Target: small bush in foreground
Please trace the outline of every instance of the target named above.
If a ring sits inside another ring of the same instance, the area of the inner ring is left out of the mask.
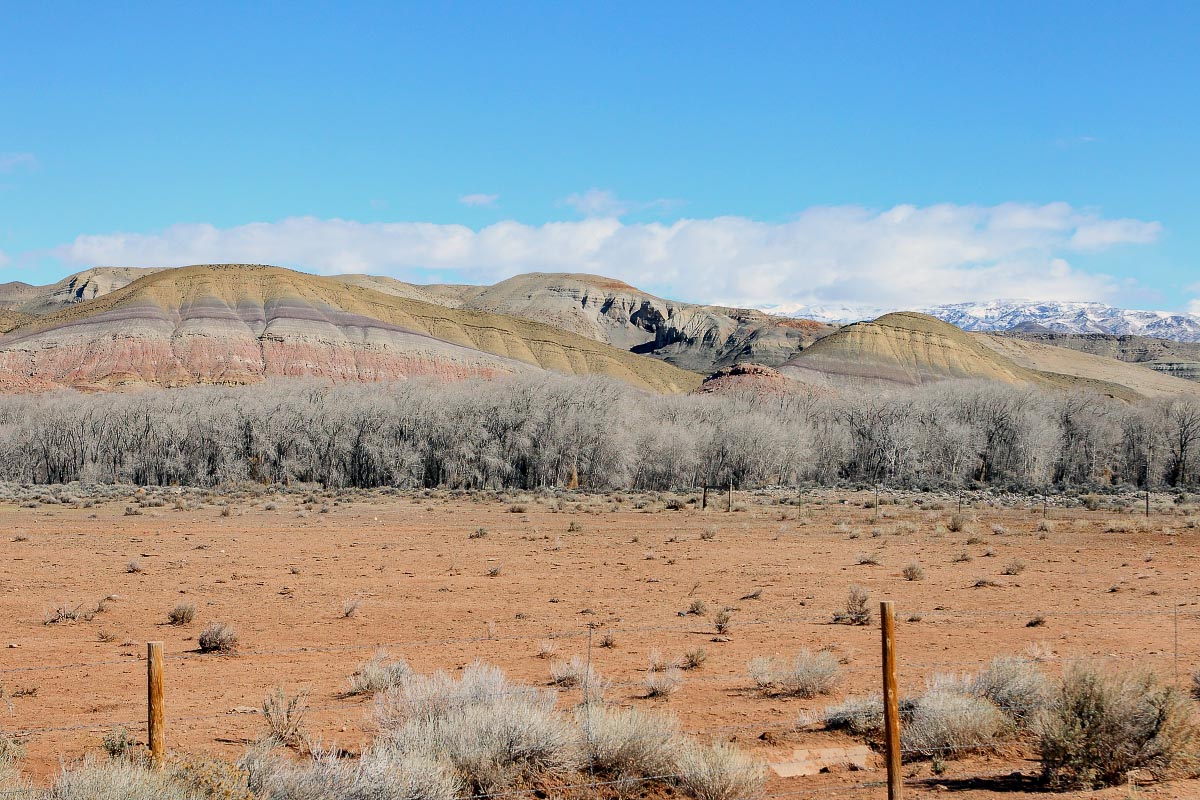
[[[231,653],[236,649],[238,642],[238,636],[235,629],[223,622],[213,622],[204,628],[198,638],[199,651],[206,653]]]
[[[1200,748],[1200,729],[1186,697],[1175,688],[1161,685],[1152,673],[1104,672],[1093,666],[1077,665],[1067,669],[1053,691],[1046,711],[1039,719],[1037,728],[1043,776],[1050,787],[1062,789],[1092,788],[1123,783],[1131,771],[1140,770],[1159,778],[1196,773]]]
[[[989,700],[951,688],[934,687],[917,699],[901,732],[901,746],[905,759],[931,758],[946,759],[960,757],[971,753],[991,751],[1008,736],[1010,727],[1004,715]]]
[[[691,746],[684,749],[679,760],[680,781],[682,788],[698,800],[753,800],[761,795],[765,780],[765,771],[762,766],[728,745],[717,742],[708,747]]]

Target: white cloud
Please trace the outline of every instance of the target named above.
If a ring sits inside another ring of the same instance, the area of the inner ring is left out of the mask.
[[[533,226],[506,220],[475,231],[467,226],[409,222],[373,223],[299,217],[222,229],[206,224],[180,224],[152,234],[121,233],[84,236],[51,252],[66,264],[152,266],[221,262],[273,263],[324,273],[369,272],[419,280],[433,271],[460,281],[490,282],[527,271],[570,271],[603,274],[669,297],[744,305],[785,304],[865,304],[884,307],[919,307],[939,303],[1005,297],[1074,300],[1113,300],[1119,292],[1115,278],[1076,269],[1067,258],[1077,251],[1153,241],[1160,229],[1157,223],[1105,218],[1059,203],[1047,205],[1005,204],[997,206],[899,206],[882,212],[853,206],[811,208],[782,223],[768,223],[737,216],[628,224],[608,215]]]
[[[628,213],[632,207],[627,203],[619,199],[613,191],[603,189],[592,188],[580,193],[574,193],[563,199],[563,204],[571,207],[586,217],[619,217]]]
[[[28,169],[32,169],[36,167],[38,163],[36,157],[31,153],[14,153],[0,153],[0,173],[8,173],[13,172],[20,168]]]
[[[667,198],[661,198],[645,202],[635,202],[619,198],[612,190],[591,188],[581,193],[574,193],[562,199],[559,203],[572,208],[585,217],[619,218],[632,213],[654,210],[668,210],[682,205],[682,200]]]
[[[2,250],[0,250],[0,268],[8,266],[11,262],[11,258]]]
[[[474,207],[487,206],[491,206],[498,200],[499,194],[472,193],[464,195],[459,198],[459,202],[464,205]]]

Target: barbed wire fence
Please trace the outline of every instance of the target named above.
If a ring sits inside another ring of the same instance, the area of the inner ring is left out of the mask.
[[[543,640],[577,642],[584,667],[578,689],[585,746],[592,749],[591,705],[600,692],[634,693],[645,688],[645,680],[603,681],[597,687],[593,649],[596,624],[581,627],[517,635],[432,638],[384,642],[363,642],[326,646],[311,645],[238,651],[237,658],[219,663],[294,654],[347,654],[389,648],[404,652],[416,649],[462,645],[510,646],[513,642]],[[1038,652],[1029,657],[1052,667],[1078,660],[1153,668],[1161,677],[1178,686],[1186,679],[1179,669],[1200,659],[1200,653],[1181,649],[1180,627],[1200,619],[1200,611],[1174,603],[1157,609],[1081,609],[1050,612],[1056,617],[1097,622],[1117,618],[1143,619],[1157,626],[1170,627],[1172,646],[1168,653],[1088,652],[1061,654]],[[91,719],[51,726],[11,726],[8,734],[26,742],[37,737],[122,728],[145,735],[148,742],[155,740],[150,729],[155,709],[147,708],[147,716],[100,717],[103,711],[90,712]],[[799,748],[805,731],[801,716],[790,722],[771,719],[681,729],[681,733],[702,738],[777,737]],[[859,798],[887,796],[888,780],[787,789],[796,779],[773,779],[764,798],[844,797]],[[974,673],[987,666],[991,656],[958,660],[905,660],[902,634],[897,669],[910,691],[938,672]],[[118,666],[125,667],[150,662],[149,657],[135,657],[20,666],[0,668],[0,685],[6,677]],[[223,720],[250,712],[261,715],[260,697],[229,710],[190,714],[170,714],[169,694],[159,711],[167,727]],[[939,618],[968,624],[990,619],[1010,619],[1036,613],[1027,608],[998,608],[963,611],[940,608],[917,612],[923,618]],[[589,763],[586,782],[556,789],[603,789],[682,779],[681,775],[667,774],[636,778],[604,779]],[[744,691],[750,684],[747,672],[687,675],[685,685]],[[697,634],[701,626],[692,621],[673,625],[637,626],[601,626],[611,634]],[[306,708],[311,712],[362,713],[370,702],[344,694]],[[741,621],[737,626],[748,627],[806,623],[830,624],[830,615],[804,614]],[[856,677],[856,685],[869,685],[883,676],[879,662],[841,664],[842,678]],[[553,692],[568,703],[573,691],[552,685],[522,687],[476,697]],[[221,657],[187,650],[163,655],[167,664],[198,659],[210,664]],[[53,798],[50,788],[0,790],[0,797]],[[899,746],[899,761],[933,756],[939,748]],[[993,740],[959,743],[945,752],[985,752],[995,745]],[[537,791],[524,789],[471,796],[476,799],[531,796]],[[900,776],[900,785],[924,788],[928,779]],[[1002,711],[1018,710],[997,706]]]

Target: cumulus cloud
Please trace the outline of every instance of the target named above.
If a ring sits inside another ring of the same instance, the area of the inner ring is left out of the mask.
[[[499,194],[472,193],[459,197],[459,202],[464,205],[474,207],[491,206],[498,200]]]
[[[0,173],[10,173],[22,168],[25,169],[32,169],[36,167],[38,162],[34,154],[25,152],[11,152],[9,153],[0,153]]]
[[[1049,205],[1005,204],[990,207],[954,205],[900,206],[882,211],[852,206],[811,208],[784,222],[763,222],[735,216],[630,224],[608,214],[533,226],[507,220],[476,230],[465,226],[412,222],[374,223],[300,217],[221,229],[208,224],[180,224],[152,234],[122,233],[82,236],[50,253],[70,265],[160,266],[218,262],[273,263],[323,273],[368,272],[418,280],[432,273],[463,282],[490,282],[528,271],[574,271],[606,275],[672,298],[744,305],[853,304],[899,308],[1000,297],[1111,301],[1119,288],[1113,277],[1081,270],[1069,261],[1078,251],[1154,241],[1160,229],[1157,223],[1104,217],[1057,202]]]

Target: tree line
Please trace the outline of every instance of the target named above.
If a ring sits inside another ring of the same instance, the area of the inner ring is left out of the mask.
[[[69,392],[0,396],[0,480],[24,483],[86,482],[210,486],[245,481],[318,484],[326,487],[583,488],[657,490],[734,485],[744,488],[772,485],[871,483],[917,488],[988,486],[1025,490],[1079,487],[1191,487],[1200,482],[1200,402],[1190,398],[1157,399],[1131,404],[1094,394],[1056,392],[986,383],[950,382],[899,391],[835,394],[651,396],[612,380],[539,375],[496,381],[409,381],[386,385],[330,385],[307,381],[281,381],[246,387],[207,387],[100,395]]]

